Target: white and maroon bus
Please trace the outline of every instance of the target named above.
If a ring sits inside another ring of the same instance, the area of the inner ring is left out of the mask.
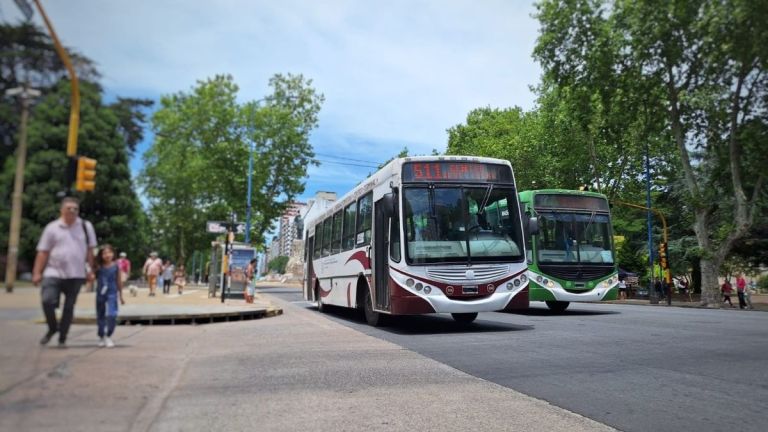
[[[379,325],[384,315],[404,315],[438,313],[451,313],[455,321],[471,324],[479,312],[528,308],[528,279],[521,218],[512,167],[508,161],[488,158],[452,156],[426,156],[395,159],[344,196],[317,218],[306,221],[304,298],[317,303],[320,312],[327,305],[362,309],[369,325]]]

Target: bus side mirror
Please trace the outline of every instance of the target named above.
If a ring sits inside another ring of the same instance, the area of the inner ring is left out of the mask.
[[[531,235],[538,235],[539,233],[539,229],[538,218],[536,217],[530,217],[528,221],[528,234]]]

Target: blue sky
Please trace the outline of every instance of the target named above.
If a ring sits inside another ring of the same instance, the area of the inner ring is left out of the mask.
[[[541,68],[530,58],[538,31],[532,2],[511,0],[412,1],[292,0],[271,1],[133,0],[74,0],[62,1],[42,0],[61,40],[97,62],[108,97],[125,96],[158,99],[160,95],[189,90],[196,81],[220,73],[230,73],[240,87],[242,101],[260,99],[268,93],[268,80],[274,73],[302,73],[327,98],[320,114],[320,125],[310,139],[320,160],[327,161],[319,167],[310,167],[304,200],[320,190],[335,191],[342,195],[368,175],[373,169],[329,162],[358,163],[347,159],[378,163],[388,159],[407,146],[412,154],[428,154],[432,149],[445,150],[447,139],[446,129],[464,121],[469,110],[484,106],[533,108],[534,96],[528,87],[537,84]],[[22,19],[13,0],[0,0],[0,20],[11,23]],[[139,171],[145,142],[131,163],[135,173]],[[32,20],[42,25],[39,15]]]

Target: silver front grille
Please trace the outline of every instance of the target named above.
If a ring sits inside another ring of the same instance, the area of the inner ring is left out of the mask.
[[[445,268],[437,267],[427,269],[427,275],[432,278],[437,280],[451,283],[466,282],[478,282],[489,281],[499,279],[508,274],[510,270],[509,265],[488,265],[484,266],[460,267]],[[467,272],[474,272],[474,277],[468,277]]]

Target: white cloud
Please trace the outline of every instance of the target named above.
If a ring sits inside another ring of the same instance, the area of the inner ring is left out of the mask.
[[[296,0],[267,1],[137,0],[130,1],[74,0],[43,3],[62,41],[96,61],[104,76],[103,84],[110,93],[153,96],[187,90],[197,81],[218,73],[231,73],[240,86],[243,99],[257,99],[266,95],[268,78],[277,72],[303,73],[327,98],[313,142],[318,152],[341,151],[348,156],[385,161],[407,144],[412,153],[428,153],[433,148],[444,149],[447,138],[446,129],[463,121],[470,110],[484,105],[533,107],[533,96],[527,88],[538,81],[539,68],[530,58],[539,25],[530,16],[534,9],[531,3],[505,0],[408,1]],[[15,21],[19,15],[12,0],[0,0],[0,19]],[[321,175],[320,171],[312,169],[310,178]]]

